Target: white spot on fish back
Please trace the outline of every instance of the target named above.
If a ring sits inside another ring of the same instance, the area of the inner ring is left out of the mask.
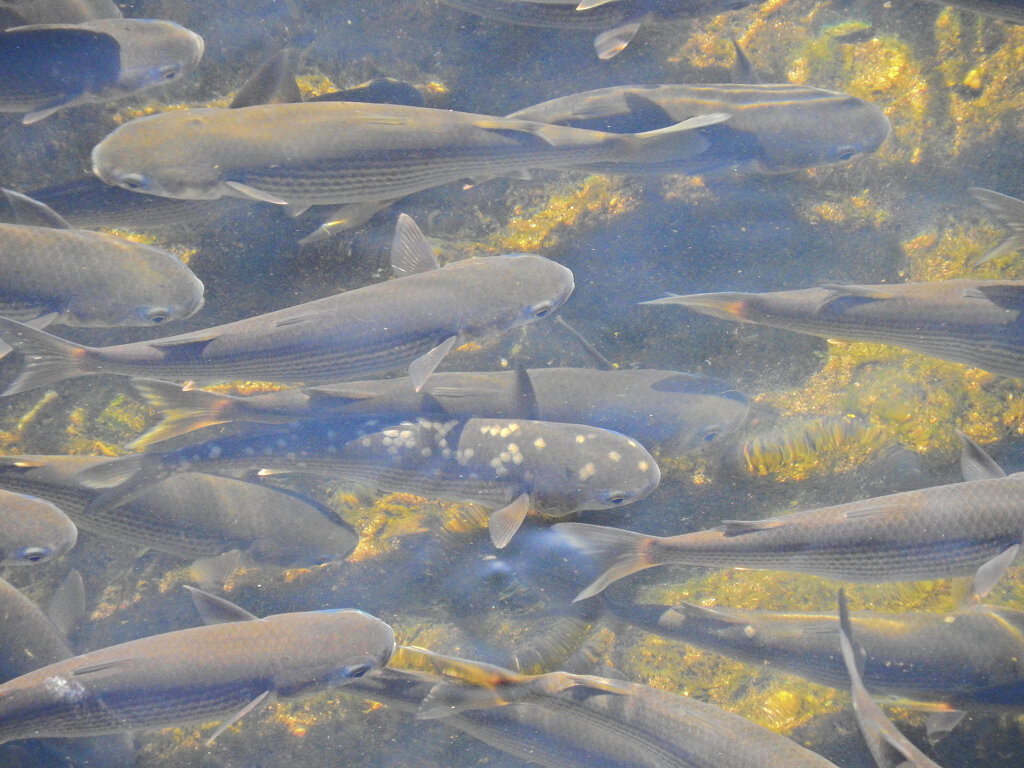
[[[503,452],[499,454],[499,458],[500,462],[505,463],[511,461],[511,454],[507,452]]]
[[[485,425],[480,428],[480,431],[482,435],[486,435],[490,431],[489,427]]]
[[[523,461],[523,454],[518,452],[512,455],[512,462],[516,465],[520,465]]]
[[[501,428],[495,425],[495,426],[490,427],[488,431],[491,437],[495,437],[500,434]]]
[[[618,452],[614,451],[610,451],[607,455],[612,462],[617,462],[621,460],[621,456]]]
[[[424,447],[420,452],[422,457],[427,458],[431,456],[432,454],[432,449],[428,447]]]
[[[537,450],[543,450],[546,446],[546,442],[543,438],[536,438],[533,444]]]
[[[586,438],[583,434],[579,434],[575,436],[575,441],[577,444],[581,444],[585,442]]]
[[[66,678],[61,676],[51,676],[44,679],[44,686],[47,692],[51,694],[55,699],[70,702],[76,702],[82,699],[85,694],[85,690],[84,686],[76,681],[70,681]]]
[[[638,462],[638,469],[642,472],[648,472],[650,465],[646,460],[641,460],[643,461]]]
[[[756,630],[754,626],[750,625],[745,626],[743,631],[745,636],[749,638],[753,638],[756,634]]]
[[[389,447],[392,446],[393,442],[394,442],[392,437],[386,436],[384,436],[382,442],[385,447]]]
[[[520,424],[516,423],[511,423],[510,422],[509,427],[510,432],[514,433],[520,429]]]
[[[515,443],[509,443],[506,448],[506,449],[510,454],[514,454],[519,453],[519,446]]]
[[[596,468],[593,462],[588,462],[583,467],[578,474],[580,480],[586,480],[592,477],[596,474]]]
[[[510,436],[512,431],[509,427],[505,427],[500,430],[499,435],[504,438]]]
[[[413,434],[412,430],[402,430],[399,435],[403,440],[407,441],[411,441]]]
[[[217,445],[213,445],[210,449],[208,455],[209,459],[214,460],[219,458],[222,452],[221,447]]]
[[[638,444],[634,441],[630,439],[626,441],[630,448],[638,448]]]
[[[369,437],[364,437],[360,439],[360,444],[364,447],[369,447],[372,443],[372,439]]]

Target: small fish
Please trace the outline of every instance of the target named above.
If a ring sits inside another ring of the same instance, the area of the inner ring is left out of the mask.
[[[977,265],[1011,252],[1020,251],[1024,245],[1024,201],[983,188],[970,188],[970,192],[978,202],[1010,230],[1009,236],[995,248],[973,263]],[[1022,10],[1022,23],[1024,23],[1024,10]]]
[[[860,670],[864,685],[875,694],[893,697],[912,707],[916,704],[935,710],[937,705],[960,710],[968,708],[1019,709],[1024,702],[1024,670],[1020,663],[1024,649],[1024,611],[987,605],[961,609],[949,613],[919,612],[886,613],[858,611],[850,617],[864,657]],[[748,610],[719,607],[708,608],[686,602],[675,605],[631,604],[605,599],[611,614],[643,630],[740,660],[755,666],[795,674],[822,685],[843,689],[851,684],[838,647],[839,623],[834,614]]]
[[[832,339],[875,342],[890,344],[1011,377],[1024,377],[1024,344],[1020,335],[1021,312],[1024,307],[1024,281],[990,281],[956,279],[936,282],[871,285],[828,285],[807,289],[761,293],[711,293],[668,297],[643,303],[658,305],[679,305],[718,318],[767,325]]]
[[[24,364],[20,375],[3,393],[12,394],[66,379],[101,373],[118,373],[167,379],[215,381],[242,377],[283,382],[320,383],[406,366],[417,390],[457,343],[529,324],[554,312],[568,298],[574,287],[571,271],[552,261],[533,254],[497,256],[459,261],[440,268],[429,245],[410,217],[401,216],[392,249],[392,268],[400,278],[204,330],[155,340],[105,347],[84,347],[0,317],[0,337],[22,354]]]
[[[576,597],[577,601],[597,594],[613,582],[635,572],[659,565],[682,564],[729,568],[765,569],[807,573],[837,580],[857,582],[912,581],[974,575],[976,597],[984,597],[1016,556],[1024,533],[1024,472],[1006,476],[978,446],[965,439],[961,463],[968,480],[753,521],[725,521],[718,528],[670,537],[649,536],[629,531],[577,523],[559,523],[554,528],[596,561],[603,574]]]
[[[469,417],[514,418],[585,424],[630,435],[647,448],[679,454],[703,447],[734,431],[745,420],[749,405],[748,398],[720,379],[676,372],[655,370],[550,368],[495,372],[434,372],[418,393],[408,377],[366,381],[242,397],[205,392],[155,380],[135,380],[132,385],[151,407],[162,412],[163,421],[131,445],[136,448],[211,425],[232,422],[288,423],[311,418],[350,416],[465,418]]]
[[[191,469],[218,474],[298,472],[330,474],[390,491],[407,492],[434,498],[477,503],[493,510],[488,527],[496,547],[506,545],[531,510],[553,518],[578,511],[618,507],[642,499],[656,488],[661,476],[656,462],[640,444],[621,434],[582,425],[511,419],[474,419],[440,422],[421,418],[379,431],[359,433],[358,423],[323,420],[304,423],[294,428],[225,438],[168,452],[131,455],[83,472],[77,478],[91,488],[113,488],[89,506],[104,509],[136,497],[158,480]]]
[[[85,510],[98,493],[74,479],[79,472],[115,461],[103,457],[18,455],[0,457],[0,487],[40,496],[58,504],[81,529],[147,549],[151,549],[189,560],[213,558],[236,549],[256,563],[288,567],[306,567],[344,559],[359,542],[354,530],[314,500],[286,491],[232,479],[191,473],[169,478],[127,505],[107,510]]]
[[[9,566],[32,565],[49,561],[67,552],[74,547],[77,539],[77,530],[74,524],[57,506],[39,498],[0,489],[0,565]]]
[[[0,56],[4,77],[0,82],[0,112],[27,112],[21,122],[28,124],[44,119],[58,110],[79,104],[101,102],[123,97],[174,80],[195,68],[203,55],[202,37],[173,22],[160,20],[106,18],[77,24],[38,24],[13,28],[0,33]]]
[[[151,246],[102,233],[75,230],[49,207],[18,193],[3,191],[22,224],[0,224],[0,315],[41,327],[54,323],[75,326],[103,327],[120,326],[152,326],[191,316],[203,306],[203,284],[176,255]]]
[[[260,619],[227,601],[190,589],[207,626],[168,632],[115,645],[41,667],[0,686],[0,742],[31,738],[108,734],[225,718],[210,740],[269,698],[289,699],[329,691],[386,665],[394,651],[394,636],[390,626],[359,610],[332,610],[277,614]]]
[[[577,30],[604,30],[594,38],[594,47],[599,59],[606,60],[616,56],[629,44],[644,23],[686,19],[738,10],[761,0],[651,0],[607,0],[572,3],[567,0],[441,0],[445,4],[483,17],[519,25]]]
[[[898,730],[875,702],[865,687],[859,669],[860,659],[853,647],[853,629],[848,612],[844,590],[840,588],[838,596],[840,630],[839,635],[842,656],[851,681],[852,704],[860,730],[879,768],[941,768],[938,764],[923,753]]]
[[[621,135],[438,109],[342,102],[260,105],[236,109],[199,108],[168,112],[132,120],[117,128],[92,150],[93,172],[106,183],[149,194],[190,199],[210,199],[232,196],[291,206],[296,212],[317,204],[363,203],[390,200],[457,180],[491,177],[532,168],[558,168],[598,162],[666,162],[698,154],[708,146],[696,128],[729,119],[724,113],[706,115],[656,131]]]
[[[510,755],[547,768],[742,768],[781,766],[788,768],[835,768],[833,763],[789,739],[730,712],[686,696],[635,683],[561,671],[531,676],[465,659],[428,654],[436,660],[434,670],[412,672],[390,667],[377,675],[356,681],[347,691],[455,728]],[[398,647],[395,663],[408,664],[423,654],[421,649]]]
[[[709,114],[729,114],[728,121],[699,128],[698,133],[708,142],[701,153],[657,163],[590,166],[606,172],[631,173],[705,173],[725,170],[742,173],[775,174],[846,162],[860,155],[874,153],[890,134],[890,121],[878,107],[857,97],[823,89],[787,84],[624,85],[598,89],[556,98],[512,113],[507,117],[618,133],[654,130]]]

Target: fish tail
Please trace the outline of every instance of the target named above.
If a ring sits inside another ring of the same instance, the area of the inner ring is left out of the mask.
[[[152,379],[136,379],[132,381],[133,388],[150,406],[161,413],[162,421],[127,446],[132,449],[144,449],[156,443],[199,429],[231,421],[230,409],[234,402],[234,397],[198,390],[183,390],[180,385]]]
[[[644,162],[648,163],[671,162],[695,156],[705,151],[710,145],[710,141],[697,129],[717,124],[727,120],[730,116],[721,112],[698,116],[658,129],[635,134],[623,137],[629,149],[627,162]]]
[[[561,523],[553,527],[592,559],[603,570],[599,577],[576,596],[574,602],[591,597],[599,593],[612,583],[631,574],[661,564],[651,555],[651,546],[659,538],[620,529],[581,523]]]
[[[86,468],[75,475],[74,479],[84,487],[104,491],[89,501],[83,513],[85,515],[103,512],[123,505],[143,495],[154,486],[173,474],[174,470],[164,462],[162,455],[150,453],[128,455]]]
[[[1000,244],[980,258],[971,263],[973,267],[1008,253],[1021,250],[1024,246],[1024,201],[983,188],[970,188],[970,192],[979,204],[984,207],[1010,231],[1009,235]]]
[[[75,344],[24,324],[0,316],[0,339],[19,353],[23,360],[23,365],[17,377],[0,395],[5,396],[19,393],[38,387],[51,386],[64,380],[93,373],[94,369],[87,358],[91,348]]]

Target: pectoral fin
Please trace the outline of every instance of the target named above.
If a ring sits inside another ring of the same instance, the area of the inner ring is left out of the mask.
[[[271,691],[264,691],[246,705],[229,719],[221,723],[205,743],[208,746],[212,745],[218,736],[264,701]]]
[[[594,47],[599,59],[604,60],[612,58],[622,51],[632,41],[641,25],[640,21],[627,23],[599,34],[594,39]]]
[[[244,198],[265,202],[277,205],[289,205],[287,201],[272,194],[241,182],[233,181],[225,181],[224,184]]]
[[[937,743],[947,736],[962,720],[967,713],[959,709],[950,711],[930,713],[925,719],[926,733],[929,743],[933,745]]]
[[[420,229],[411,217],[403,213],[398,217],[391,247],[391,264],[394,275],[400,277],[427,272],[440,268],[433,250]]]
[[[189,594],[196,609],[205,624],[209,625],[233,622],[258,620],[256,616],[227,600],[191,586],[183,585]]]
[[[977,605],[986,597],[1013,563],[1020,551],[1022,545],[1016,544],[1009,547],[1001,553],[980,566],[972,580],[972,588],[968,600],[968,604]]]
[[[79,570],[74,569],[69,572],[67,576],[52,596],[47,609],[47,616],[64,637],[67,637],[77,624],[84,618],[86,610],[84,584]]]
[[[964,479],[969,481],[974,480],[1006,477],[1006,473],[988,454],[983,448],[965,434],[958,432],[962,447],[961,460],[961,469]]]
[[[724,535],[728,537],[736,536],[754,532],[770,530],[782,527],[786,524],[782,521],[769,519],[754,521],[726,520],[721,522]]]
[[[524,492],[506,506],[492,512],[489,518],[488,527],[493,544],[497,548],[504,548],[521,525],[530,509],[530,496]]]
[[[415,391],[419,392],[429,377],[454,346],[458,336],[451,336],[415,360],[409,365],[408,372]]]
[[[2,192],[13,210],[16,224],[61,229],[73,229],[69,223],[55,211],[45,204],[23,194],[4,188]]]

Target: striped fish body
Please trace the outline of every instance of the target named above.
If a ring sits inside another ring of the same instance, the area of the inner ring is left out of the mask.
[[[97,457],[17,455],[0,457],[0,487],[40,496],[58,504],[81,529],[147,549],[152,549],[186,559],[210,558],[238,548],[258,562],[295,567],[313,565],[343,558],[355,548],[357,537],[352,528],[332,521],[333,516],[312,500],[273,489],[228,478],[193,474],[171,477],[131,503],[111,509],[86,509],[99,492],[76,481],[75,474],[91,467],[100,467],[115,460]]]
[[[173,253],[106,234],[74,230],[0,223],[0,316],[25,322],[53,312],[56,316],[51,322],[80,326],[154,326],[166,321],[190,316],[203,305],[203,284]]]
[[[39,737],[97,735],[213,719],[235,714],[267,691],[283,698],[322,691],[347,682],[351,670],[384,667],[394,648],[393,632],[386,624],[357,610],[278,614],[263,619],[225,623],[170,632],[105,648],[43,667],[0,685],[0,741]]]
[[[1024,320],[1020,317],[1024,304],[1024,282],[958,279],[929,283],[835,286],[757,294],[743,293],[715,293],[665,299],[658,303],[678,303],[703,313],[732,320],[757,323],[828,338],[886,343],[1009,376],[1024,377]]]
[[[99,373],[118,373],[174,380],[218,381],[240,378],[309,383],[335,381],[407,365],[451,337],[473,338],[503,331],[537,320],[562,305],[573,289],[572,272],[554,262],[534,255],[488,257],[408,276],[212,328],[151,341],[104,347],[82,347],[0,318],[0,336],[23,355],[25,363],[19,378],[6,389],[8,394],[78,376]]]
[[[864,650],[863,681],[871,692],[922,702],[946,702],[957,708],[972,706],[1019,707],[1024,698],[1024,613],[1013,609],[986,606],[947,614],[913,612],[898,614],[863,612],[851,614],[858,646]],[[677,606],[609,604],[615,615],[647,631],[755,664],[792,673],[831,687],[845,689],[851,685],[838,646],[839,622],[834,614],[787,613],[703,607],[686,603]]]
[[[852,582],[911,581],[973,575],[980,566],[1020,541],[1024,532],[1024,473],[1006,477],[976,480],[900,493],[749,522],[726,523],[723,527],[671,537],[651,539],[643,557],[650,562],[765,569],[800,572]]]
[[[727,122],[698,129],[710,143],[700,155],[657,164],[618,166],[621,173],[705,172],[726,169],[759,173],[778,173],[851,160],[854,156],[875,151],[888,136],[891,124],[879,108],[864,100],[838,92],[790,84],[723,84],[691,85],[665,84],[613,86],[557,98],[514,112],[508,117],[604,131],[629,132],[652,130],[700,115],[715,113],[730,114]]]
[[[71,657],[73,653],[64,636],[36,604],[5,580],[0,579],[0,667],[0,674],[4,682],[40,667]]]
[[[236,109],[198,109],[169,112],[133,120],[118,128],[92,150],[93,172],[106,183],[161,196],[195,199],[241,196],[300,206],[389,200],[453,181],[486,178],[531,168],[567,167],[592,162],[640,162],[687,157],[703,150],[707,142],[686,125],[655,135],[626,136],[445,110],[393,105],[338,102],[260,105]]]
[[[581,11],[576,9],[577,2],[544,2],[540,0],[441,0],[445,4],[487,18],[525,26],[588,30],[602,30],[611,28],[631,20],[652,19],[665,21],[720,14],[756,3],[759,0],[618,0]]]

